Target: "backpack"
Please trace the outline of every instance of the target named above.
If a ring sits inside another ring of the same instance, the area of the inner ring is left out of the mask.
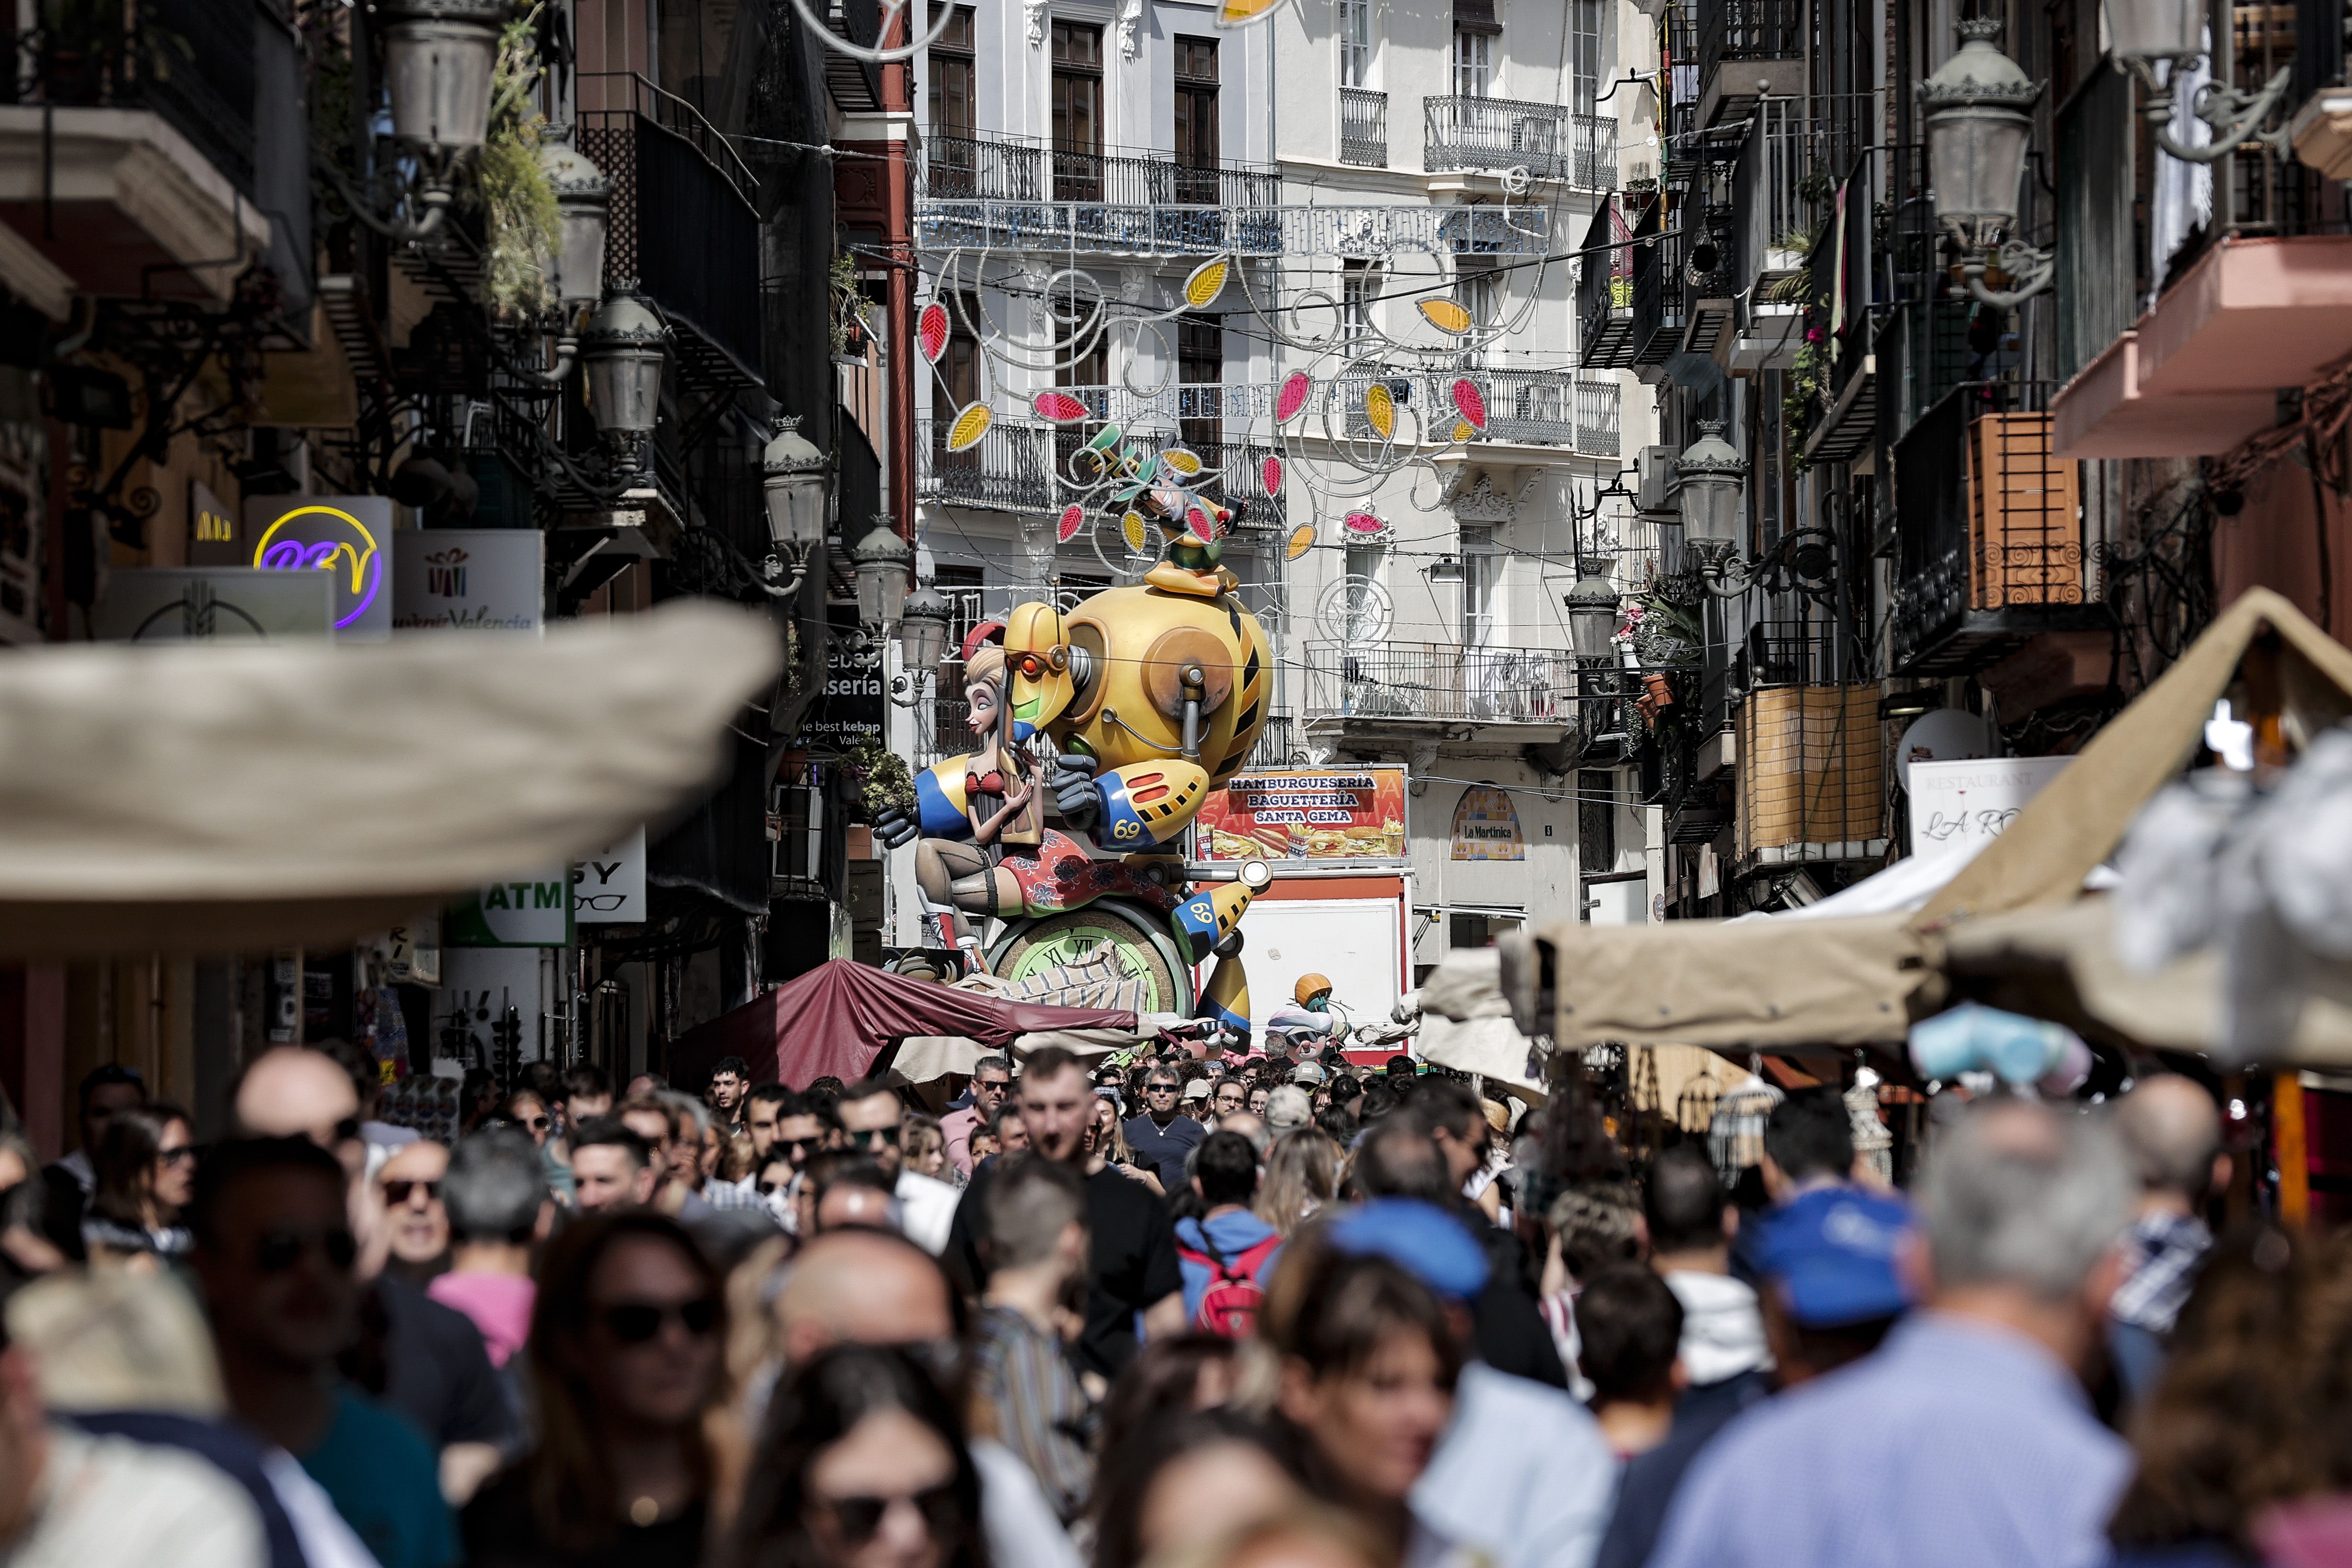
[[[1193,1329],[1229,1339],[1246,1339],[1252,1333],[1265,1293],[1256,1278],[1270,1256],[1283,1244],[1279,1234],[1270,1236],[1229,1260],[1211,1241],[1203,1225],[1200,1232],[1205,1251],[1178,1241],[1178,1252],[1182,1260],[1209,1268],[1213,1275],[1192,1320]]]

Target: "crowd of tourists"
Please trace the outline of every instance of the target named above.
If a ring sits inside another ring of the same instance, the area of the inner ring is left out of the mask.
[[[2313,1565],[2352,1561],[2352,1249],[2260,1221],[2210,1230],[2232,1174],[2213,1094],[2188,1076],[2149,1076],[2104,1107],[1943,1096],[1917,1178],[1897,1192],[1857,1159],[1848,1104],[1830,1087],[1793,1091],[1769,1115],[1757,1182],[1718,1167],[1704,1136],[1630,1161],[1581,1092],[1487,1098],[1473,1082],[1400,1057],[1367,1069],[1310,1041],[1234,1065],[1173,1056],[1089,1062],[1054,1047],[919,1089],[892,1075],[786,1088],[729,1059],[689,1095],[648,1074],[615,1089],[592,1067],[467,1085],[454,1146],[378,1120],[373,1064],[344,1048],[272,1048],[230,1085],[223,1134],[199,1147],[194,1119],[117,1067],[82,1082],[79,1152],[42,1169],[19,1133],[0,1135],[0,1548],[11,1563],[247,1568],[1738,1568],[1741,1565]]]

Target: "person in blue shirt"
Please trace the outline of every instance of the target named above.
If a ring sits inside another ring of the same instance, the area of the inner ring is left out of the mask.
[[[358,1336],[361,1288],[352,1272],[358,1248],[349,1226],[344,1166],[308,1138],[235,1140],[216,1146],[200,1167],[189,1214],[196,1245],[192,1258],[210,1315],[220,1367],[232,1410],[245,1425],[299,1460],[383,1568],[446,1568],[458,1555],[452,1521],[440,1490],[436,1455],[425,1437],[405,1421],[352,1390],[336,1372],[336,1356]]]
[[[2105,1559],[2105,1526],[2132,1468],[2129,1449],[2095,1415],[2080,1378],[2119,1274],[2119,1246],[2137,1194],[2133,1171],[2109,1126],[2023,1100],[2000,1100],[1973,1109],[1944,1133],[1916,1190],[1925,1247],[1906,1247],[1905,1265],[1921,1301],[1871,1354],[1757,1405],[1728,1425],[1699,1458],[1675,1495],[1651,1568],[2074,1568]]]
[[[1208,1207],[1203,1217],[1178,1221],[1175,1229],[1186,1321],[1194,1328],[1237,1339],[1246,1337],[1254,1326],[1255,1305],[1281,1252],[1281,1234],[1251,1211],[1258,1184],[1257,1155],[1246,1138],[1238,1133],[1223,1131],[1208,1135],[1194,1155],[1192,1186]],[[1202,1309],[1205,1300],[1213,1311],[1204,1320]]]

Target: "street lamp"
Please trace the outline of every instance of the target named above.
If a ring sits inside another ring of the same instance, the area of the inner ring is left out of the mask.
[[[1703,562],[1718,563],[1734,551],[1738,538],[1741,493],[1748,465],[1734,446],[1723,438],[1724,422],[1717,420],[1702,420],[1700,436],[1675,460],[1674,468],[1679,481],[1677,497],[1685,549],[1698,555]]]
[[[851,553],[861,629],[878,642],[896,635],[901,623],[914,562],[914,551],[897,532],[888,513],[877,513],[872,529],[854,546]]]
[[[2201,147],[2179,143],[2170,133],[2180,76],[2205,55],[2206,0],[2104,0],[2112,58],[2139,79],[2149,95],[2144,116],[2149,120],[2155,142],[2164,152],[2184,162],[2213,163],[2249,140],[2260,137],[2285,153],[2287,129],[2263,134],[2259,129],[2285,96],[2292,75],[2293,66],[2282,67],[2258,93],[2247,94],[2222,83],[2210,83],[2199,90],[2189,110],[2211,128],[2211,140]],[[2169,62],[2169,74],[2159,83],[2154,68],[2158,62]]]
[[[1588,558],[1582,568],[1582,574],[1565,598],[1571,647],[1580,664],[1603,663],[1611,659],[1619,619],[1619,593],[1608,572],[1609,561],[1601,558]]]
[[[807,548],[823,540],[826,528],[826,477],[829,467],[827,456],[799,433],[800,416],[780,413],[773,419],[773,435],[762,452],[763,500],[772,541],[781,552],[805,553]]]
[[[1936,215],[1964,252],[1963,272],[1971,297],[2007,309],[2050,287],[2053,269],[2051,256],[2008,236],[2016,225],[2032,110],[2042,89],[1995,44],[2001,26],[1990,17],[1973,17],[1958,23],[1962,46],[1930,77],[1917,85],[1927,131]],[[1989,290],[1982,280],[1997,245],[2001,270],[2023,286],[2002,294]]]
[[[944,652],[952,617],[952,605],[946,596],[926,583],[907,597],[902,607],[899,634],[902,673],[892,683],[892,701],[901,706],[915,706],[919,702],[922,681],[936,672]]]
[[[394,137],[415,147],[425,171],[420,198],[425,215],[404,237],[422,237],[437,227],[453,199],[447,174],[457,157],[484,143],[490,110],[492,78],[501,26],[509,9],[506,0],[384,0],[378,12],[383,24],[384,73]]]
[[[554,290],[568,321],[577,308],[596,305],[602,298],[610,200],[610,183],[594,162],[566,141],[551,141],[541,144],[539,161],[555,194],[559,221],[559,243],[550,261]]]
[[[625,283],[606,299],[580,337],[587,400],[600,433],[624,472],[643,469],[645,450],[656,427],[667,327],[634,293],[634,283]]]

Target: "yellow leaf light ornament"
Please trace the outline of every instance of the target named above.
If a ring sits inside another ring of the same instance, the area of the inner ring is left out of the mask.
[[[1383,442],[1393,438],[1395,426],[1395,412],[1393,396],[1385,382],[1374,382],[1368,385],[1365,395],[1365,413],[1372,430]]]
[[[991,426],[992,415],[985,404],[974,402],[960,411],[950,427],[946,445],[948,452],[958,453],[968,450],[977,444]]]
[[[1203,308],[1211,303],[1223,292],[1230,269],[1230,264],[1225,258],[1220,257],[1198,267],[1189,276],[1184,285],[1183,293],[1188,306],[1195,309]]]
[[[1418,309],[1424,319],[1440,331],[1454,336],[1465,335],[1472,331],[1475,324],[1469,311],[1456,301],[1441,298],[1431,298],[1419,301]]]
[[[1295,561],[1301,558],[1317,542],[1318,529],[1314,523],[1299,525],[1288,537],[1285,549],[1285,560]]]

